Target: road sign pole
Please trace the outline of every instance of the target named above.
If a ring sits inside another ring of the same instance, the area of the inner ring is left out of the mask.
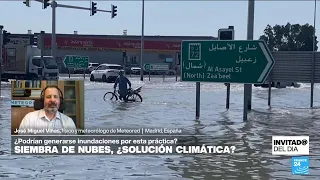
[[[198,120],[200,117],[200,82],[196,82],[196,119]]]
[[[176,67],[175,69],[176,81],[178,81],[178,73],[177,69],[179,68]]]
[[[272,105],[271,104],[271,80],[269,80],[268,91],[268,106]]]
[[[178,66],[181,61],[180,62],[181,51],[179,56],[179,54],[177,51],[175,58],[175,69],[176,81],[178,81]]]
[[[247,40],[253,40],[254,22],[254,0],[248,0],[248,16],[247,33]],[[252,84],[244,84],[244,107],[243,116],[243,120],[247,120],[247,111],[251,109],[252,90]]]
[[[229,109],[230,95],[230,83],[227,83],[227,92],[226,105],[226,109]]]

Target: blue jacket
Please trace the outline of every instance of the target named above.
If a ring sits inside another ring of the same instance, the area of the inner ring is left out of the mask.
[[[119,75],[115,81],[114,88],[118,87],[117,86],[118,83],[119,85],[119,94],[123,96],[127,94],[128,90],[127,84],[129,84],[130,89],[131,87],[131,83],[128,78],[122,75]]]

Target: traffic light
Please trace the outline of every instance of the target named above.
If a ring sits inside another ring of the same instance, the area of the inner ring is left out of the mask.
[[[38,35],[34,34],[30,43],[35,46],[38,46]]]
[[[51,0],[42,0],[43,2],[43,9],[46,9],[49,5],[50,7],[50,5],[49,1]]]
[[[9,33],[5,30],[3,30],[3,45],[5,45],[10,42],[10,38],[9,37],[10,33]]]
[[[23,3],[28,7],[30,7],[30,0],[25,0]]]
[[[234,40],[234,29],[219,29],[218,32],[218,36],[219,40]]]
[[[113,17],[117,16],[117,6],[111,5],[111,18],[115,18]]]
[[[97,3],[93,2],[91,2],[91,14],[89,15],[93,16],[96,12],[97,14],[97,6],[96,8]]]

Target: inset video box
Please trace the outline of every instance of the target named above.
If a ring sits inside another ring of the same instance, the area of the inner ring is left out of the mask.
[[[12,88],[11,103],[11,135],[42,134],[57,134],[63,130],[70,131],[84,130],[84,80],[16,80],[11,83]]]

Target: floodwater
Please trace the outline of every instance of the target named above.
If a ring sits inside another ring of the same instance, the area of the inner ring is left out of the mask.
[[[142,103],[134,103],[126,104],[120,103],[104,102],[102,98],[105,92],[112,90],[112,84],[92,82],[85,78],[85,124],[86,128],[104,127],[108,128],[115,127],[138,127],[146,124],[150,127],[166,127],[183,128],[191,134],[198,133],[212,137],[212,139],[197,137],[200,142],[210,141],[219,144],[235,145],[237,148],[234,154],[215,155],[205,154],[199,155],[135,156],[10,156],[10,88],[9,84],[2,85],[0,108],[0,179],[20,179],[24,178],[37,179],[159,179],[167,180],[172,179],[239,179],[244,180],[257,179],[320,179],[320,86],[316,84],[314,94],[314,102],[315,108],[310,109],[310,89],[309,84],[302,84],[300,88],[272,89],[271,109],[267,105],[268,89],[253,87],[252,111],[248,115],[248,121],[243,122],[243,85],[231,85],[231,101],[229,110],[225,110],[226,88],[223,84],[203,83],[201,87],[201,106],[200,119],[195,121],[195,83],[176,82],[174,77],[164,79],[152,76],[150,81],[146,78],[144,82],[139,81],[139,77],[130,77],[134,89],[143,85],[141,94],[144,100]],[[307,176],[291,175],[291,156],[271,156],[271,135],[310,135],[310,174]],[[67,76],[60,79],[68,79]]]

